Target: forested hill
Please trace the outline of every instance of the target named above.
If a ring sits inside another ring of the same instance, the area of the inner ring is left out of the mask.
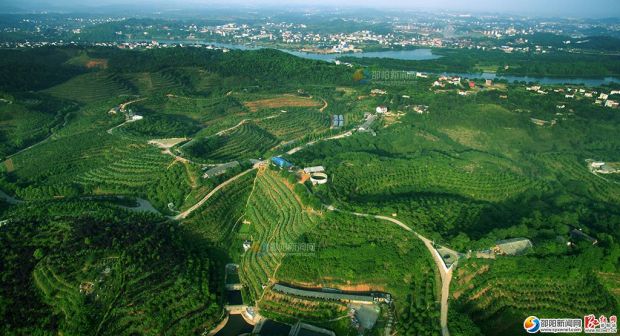
[[[2,250],[0,257],[0,321],[0,335],[45,335],[50,334],[81,335],[156,334],[185,335],[200,332],[211,325],[219,316],[220,311],[210,284],[210,262],[197,238],[188,239],[183,229],[159,216],[129,213],[111,204],[81,201],[34,203],[11,210],[7,217],[11,220],[0,227],[0,243]]]
[[[273,49],[245,50],[232,50],[228,52],[195,48],[165,48],[140,52],[116,50],[112,49],[100,49],[91,53],[93,57],[109,59],[109,67],[111,71],[125,72],[156,71],[171,67],[187,67],[194,66],[218,73],[224,77],[233,76],[247,77],[259,81],[275,82],[284,84],[288,82],[305,83],[341,83],[345,81],[350,82],[352,71],[344,67],[340,67],[326,62],[304,59]]]
[[[240,77],[245,83],[278,84],[294,83],[299,84],[329,84],[349,83],[352,77],[352,71],[348,68],[324,62],[304,59],[274,49],[264,49],[247,51],[233,50],[228,52],[190,47],[176,47],[138,51],[104,48],[62,47],[64,48],[45,47],[25,50],[0,50],[0,90],[8,91],[41,90],[63,82],[78,74],[91,71],[100,71],[101,67],[89,68],[71,61],[81,57],[103,61],[106,71],[113,73],[124,73],[158,71],[166,68],[195,67],[219,74],[224,77]]]

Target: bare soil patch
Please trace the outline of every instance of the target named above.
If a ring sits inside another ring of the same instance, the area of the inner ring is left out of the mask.
[[[90,69],[95,68],[107,69],[108,67],[108,60],[106,59],[90,59],[85,65],[85,67]]]
[[[148,143],[164,149],[167,149],[172,147],[181,142],[188,140],[187,138],[169,138],[165,139],[154,139],[149,141]]]
[[[250,111],[255,112],[261,109],[267,109],[287,107],[317,107],[322,105],[321,103],[314,100],[310,98],[294,96],[290,96],[289,95],[277,97],[244,102],[244,105],[250,109]]]

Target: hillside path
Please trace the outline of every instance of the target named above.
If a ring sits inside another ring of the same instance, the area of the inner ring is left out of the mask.
[[[227,180],[217,186],[212,190],[204,197],[190,208],[180,213],[174,217],[175,220],[179,220],[187,218],[190,214],[200,207],[218,191],[234,181],[239,178],[245,175],[253,170],[258,168],[258,165],[256,165],[251,168],[239,174],[234,176]]]
[[[332,206],[327,206],[328,210],[351,214],[362,217],[370,217],[391,222],[416,235],[424,244],[431,254],[440,274],[442,283],[441,297],[440,322],[442,336],[450,336],[447,324],[448,303],[450,284],[452,276],[452,270],[456,263],[456,262],[449,268],[447,268],[441,256],[433,246],[432,241],[416,232],[403,222],[397,219],[385,216],[366,214],[364,213],[352,212],[340,210]]]

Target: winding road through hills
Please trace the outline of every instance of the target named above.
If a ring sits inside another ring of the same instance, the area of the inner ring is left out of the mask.
[[[332,206],[325,206],[330,211],[336,211],[362,217],[370,217],[390,222],[399,226],[405,230],[412,233],[423,242],[430,253],[440,274],[442,284],[440,306],[440,324],[442,336],[450,336],[447,323],[449,291],[452,275],[452,271],[457,262],[447,267],[438,251],[434,247],[432,241],[418,233],[406,224],[399,220],[391,217],[339,210]],[[258,168],[262,165],[266,164],[266,160],[257,163],[251,168],[244,171],[234,176],[220,184],[211,191],[195,204],[186,210],[171,218],[175,220],[182,220],[186,218],[203,205],[215,194],[222,189],[239,178]],[[319,141],[323,141],[344,138],[352,135],[352,131],[348,131],[341,134],[326,138],[312,141],[289,150],[287,154],[292,154],[314,144]],[[221,135],[238,127],[247,122],[247,120],[243,120],[236,125],[230,128],[220,131],[215,135]],[[169,150],[165,153],[173,156],[179,160],[189,160],[181,157],[174,154]],[[458,255],[458,253],[452,250],[446,249],[451,253]],[[131,101],[126,103],[124,107],[134,102]],[[114,128],[107,131],[110,133]]]
[[[458,261],[447,267],[438,251],[433,246],[433,242],[415,231],[406,224],[399,220],[391,217],[346,211],[337,209],[334,206],[325,206],[330,211],[336,211],[362,217],[370,217],[390,222],[399,226],[405,230],[412,233],[423,242],[430,253],[440,274],[442,284],[440,304],[440,324],[442,336],[450,336],[447,323],[448,321],[448,304],[450,284],[452,277],[452,271]],[[266,164],[265,160],[257,163],[251,168],[231,178],[220,184],[199,201],[191,207],[173,218],[176,220],[181,220],[186,218],[193,212],[200,207],[218,191],[237,179],[262,165]],[[353,135],[351,131],[350,131],[324,139],[312,141],[289,150],[287,154],[293,154],[298,151],[319,141],[323,141],[342,138]],[[241,126],[246,121],[242,121],[231,129]],[[459,254],[455,251],[444,248],[452,254]]]
[[[351,214],[356,216],[365,217],[370,217],[391,222],[416,235],[424,244],[431,254],[440,274],[442,283],[440,307],[440,323],[442,336],[448,336],[450,335],[447,324],[448,307],[448,303],[450,284],[452,276],[452,271],[455,265],[456,267],[456,262],[448,268],[444,262],[441,256],[433,246],[432,241],[416,232],[403,222],[391,217],[354,212],[340,210],[332,206],[326,206],[328,210]],[[450,251],[456,254],[458,252]]]

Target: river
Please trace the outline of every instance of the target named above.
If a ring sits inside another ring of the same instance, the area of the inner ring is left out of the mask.
[[[533,82],[545,85],[555,85],[564,84],[583,85],[593,87],[609,84],[615,82],[620,84],[620,78],[614,77],[595,78],[545,77],[514,76],[506,75],[497,75],[494,73],[482,72],[484,73],[433,73],[437,75],[443,75],[458,76],[466,78],[477,78],[497,80],[504,80],[510,82]],[[425,48],[406,50],[380,51],[338,54],[337,53],[329,54],[313,53],[280,49],[279,50],[302,58],[334,62],[337,58],[345,56],[360,58],[389,58],[403,60],[430,60],[442,57],[433,53],[431,49]],[[197,40],[186,40],[184,41],[162,41],[159,43],[168,43],[172,42],[179,43],[210,45],[214,47],[231,49],[248,50],[254,50],[262,48],[258,46],[201,41]],[[409,71],[416,71],[416,69],[412,69]]]

